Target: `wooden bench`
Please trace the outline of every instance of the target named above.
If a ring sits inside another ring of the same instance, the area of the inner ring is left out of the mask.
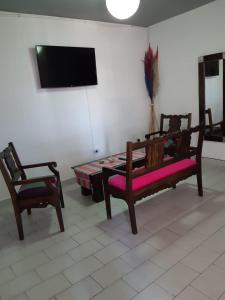
[[[198,190],[199,196],[203,196],[202,184],[201,157],[203,138],[203,128],[199,126],[176,133],[174,133],[152,140],[148,140],[135,143],[127,142],[126,162],[126,167],[125,171],[116,169],[103,168],[103,179],[107,218],[111,220],[111,211],[110,194],[114,197],[123,199],[127,203],[129,211],[132,233],[137,234],[137,229],[135,213],[135,204],[138,200],[151,195],[161,190],[172,187],[175,188],[177,183],[193,175],[197,175]],[[139,149],[145,149],[145,164],[142,168],[134,169],[132,162],[132,152]],[[176,152],[174,157],[165,159],[164,152],[164,144],[169,139],[174,139],[176,146]],[[197,132],[198,136],[197,147],[190,147],[192,134]]]

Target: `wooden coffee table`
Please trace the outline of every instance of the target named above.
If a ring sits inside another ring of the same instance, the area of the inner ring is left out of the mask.
[[[115,168],[124,169],[126,162],[126,153],[121,153],[115,155],[90,162],[80,165],[71,167],[73,168],[77,183],[81,186],[81,191],[82,195],[92,195],[92,200],[95,202],[99,202],[104,200],[103,188],[102,181],[102,167]],[[138,151],[133,151],[133,159],[134,167],[138,167],[143,166],[144,162],[145,153]]]

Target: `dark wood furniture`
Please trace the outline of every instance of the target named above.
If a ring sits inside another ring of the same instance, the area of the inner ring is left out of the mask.
[[[208,117],[205,117],[205,128],[204,139],[206,140],[215,141],[219,141],[223,142],[223,121],[215,123],[213,123],[211,108],[209,108],[205,110],[205,115]]]
[[[58,170],[56,169],[57,165],[56,162],[38,163],[36,164],[22,165],[20,159],[13,143],[11,142],[9,142],[8,147],[10,150],[13,157],[15,163],[18,169],[20,169],[21,173],[21,178],[23,179],[27,179],[27,176],[25,172],[26,169],[30,169],[44,167],[48,167],[51,172],[56,176],[58,182],[60,194],[60,200],[62,208],[64,208],[65,207],[63,195],[61,182],[60,178],[60,174]]]
[[[156,132],[146,134],[144,138],[148,139],[157,135],[161,136],[166,134],[176,132],[181,130],[182,128],[182,122],[186,122],[186,123],[183,129],[190,129],[191,125],[191,121],[192,115],[193,114],[189,113],[185,115],[171,115],[161,114],[160,121],[160,130]],[[168,121],[168,127],[166,130],[165,125],[167,119]]]
[[[32,208],[41,208],[46,206],[51,205],[55,207],[61,231],[64,231],[64,227],[61,209],[60,201],[61,189],[59,176],[55,176],[58,172],[55,168],[57,164],[54,162],[50,162],[39,164],[22,166],[18,156],[12,143],[10,143],[8,147],[3,150],[0,154],[0,168],[7,186],[10,193],[14,210],[20,240],[24,239],[23,227],[22,222],[21,213],[26,209],[30,215]],[[42,166],[48,166],[51,171],[54,169],[53,175],[27,179],[24,169],[36,167],[40,167]],[[16,187],[19,187],[18,191]]]
[[[135,143],[127,142],[127,156],[126,171],[115,169],[103,168],[103,179],[107,217],[109,219],[111,219],[111,213],[110,194],[114,197],[123,199],[128,205],[132,231],[133,235],[137,233],[137,229],[135,213],[135,203],[139,200],[166,188],[175,187],[178,182],[190,176],[195,175],[197,176],[198,189],[199,196],[203,196],[202,183],[201,158],[203,135],[203,126],[170,134],[169,135],[152,140],[148,140]],[[145,163],[145,167],[135,170],[132,161],[132,152],[135,150],[144,148],[146,153]],[[173,138],[176,142],[177,147],[175,156],[168,160],[164,160],[164,141],[168,138]],[[198,143],[196,147],[191,147],[190,144],[192,133],[198,133]],[[196,159],[191,159],[194,155]]]
[[[113,159],[113,161],[110,167],[122,170],[125,168],[126,162],[126,153],[120,153],[110,157],[106,157],[96,161],[86,162],[88,163],[72,167],[78,184],[81,185],[81,191],[82,195],[86,196],[91,195],[93,201],[97,203],[104,200],[103,186],[102,175],[102,168],[106,165],[103,163],[109,164],[108,162]],[[133,162],[134,166],[139,167],[143,165],[144,161],[144,153],[139,153],[133,156]],[[82,182],[82,178],[85,180]]]
[[[211,107],[206,107],[206,92],[205,88],[206,86],[205,82],[206,78],[205,74],[206,64],[212,62],[222,61],[223,67],[223,72],[222,77],[223,82],[221,86],[222,91],[223,95],[221,100],[222,110],[222,116],[223,114],[222,121],[221,119],[222,125],[223,137],[225,137],[225,128],[224,124],[225,120],[225,77],[225,56],[223,52],[219,52],[221,53],[217,53],[203,56],[199,57],[198,66],[199,91],[199,122],[207,125],[206,122],[206,110],[211,109],[212,112],[213,108]],[[225,141],[225,139],[223,138],[219,138],[214,135],[208,136],[210,135],[206,135],[206,139],[209,140],[214,141],[221,142]]]
[[[169,115],[161,114],[160,121],[160,129],[159,131],[147,134],[145,136],[146,139],[152,139],[158,136],[162,136],[166,134],[177,132],[181,130],[182,128],[185,129],[190,129],[191,125],[191,121],[192,115],[193,114],[189,113],[185,115]],[[164,150],[165,154],[172,156],[174,156],[176,150],[176,146],[175,142],[172,138],[168,138],[168,139],[164,144]],[[167,127],[166,129],[166,121],[168,121]]]

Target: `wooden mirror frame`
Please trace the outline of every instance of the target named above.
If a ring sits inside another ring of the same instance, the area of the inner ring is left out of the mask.
[[[199,88],[199,123],[203,122],[205,124],[205,76],[205,62],[214,60],[218,60],[222,59],[223,61],[223,87],[225,86],[225,52],[219,52],[221,53],[210,54],[212,55],[207,55],[199,57],[198,68]],[[223,122],[225,122],[225,88],[223,88],[223,118]]]

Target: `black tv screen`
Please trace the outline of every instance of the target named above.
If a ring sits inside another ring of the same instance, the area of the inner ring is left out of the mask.
[[[206,77],[217,76],[219,75],[219,61],[217,60],[215,61],[209,61],[205,62],[205,75]]]
[[[39,72],[40,82],[42,88],[48,88],[71,87],[93,85],[97,85],[97,76],[95,54],[95,48],[68,47],[60,46],[54,46],[38,45],[34,48],[36,49],[37,60]]]

